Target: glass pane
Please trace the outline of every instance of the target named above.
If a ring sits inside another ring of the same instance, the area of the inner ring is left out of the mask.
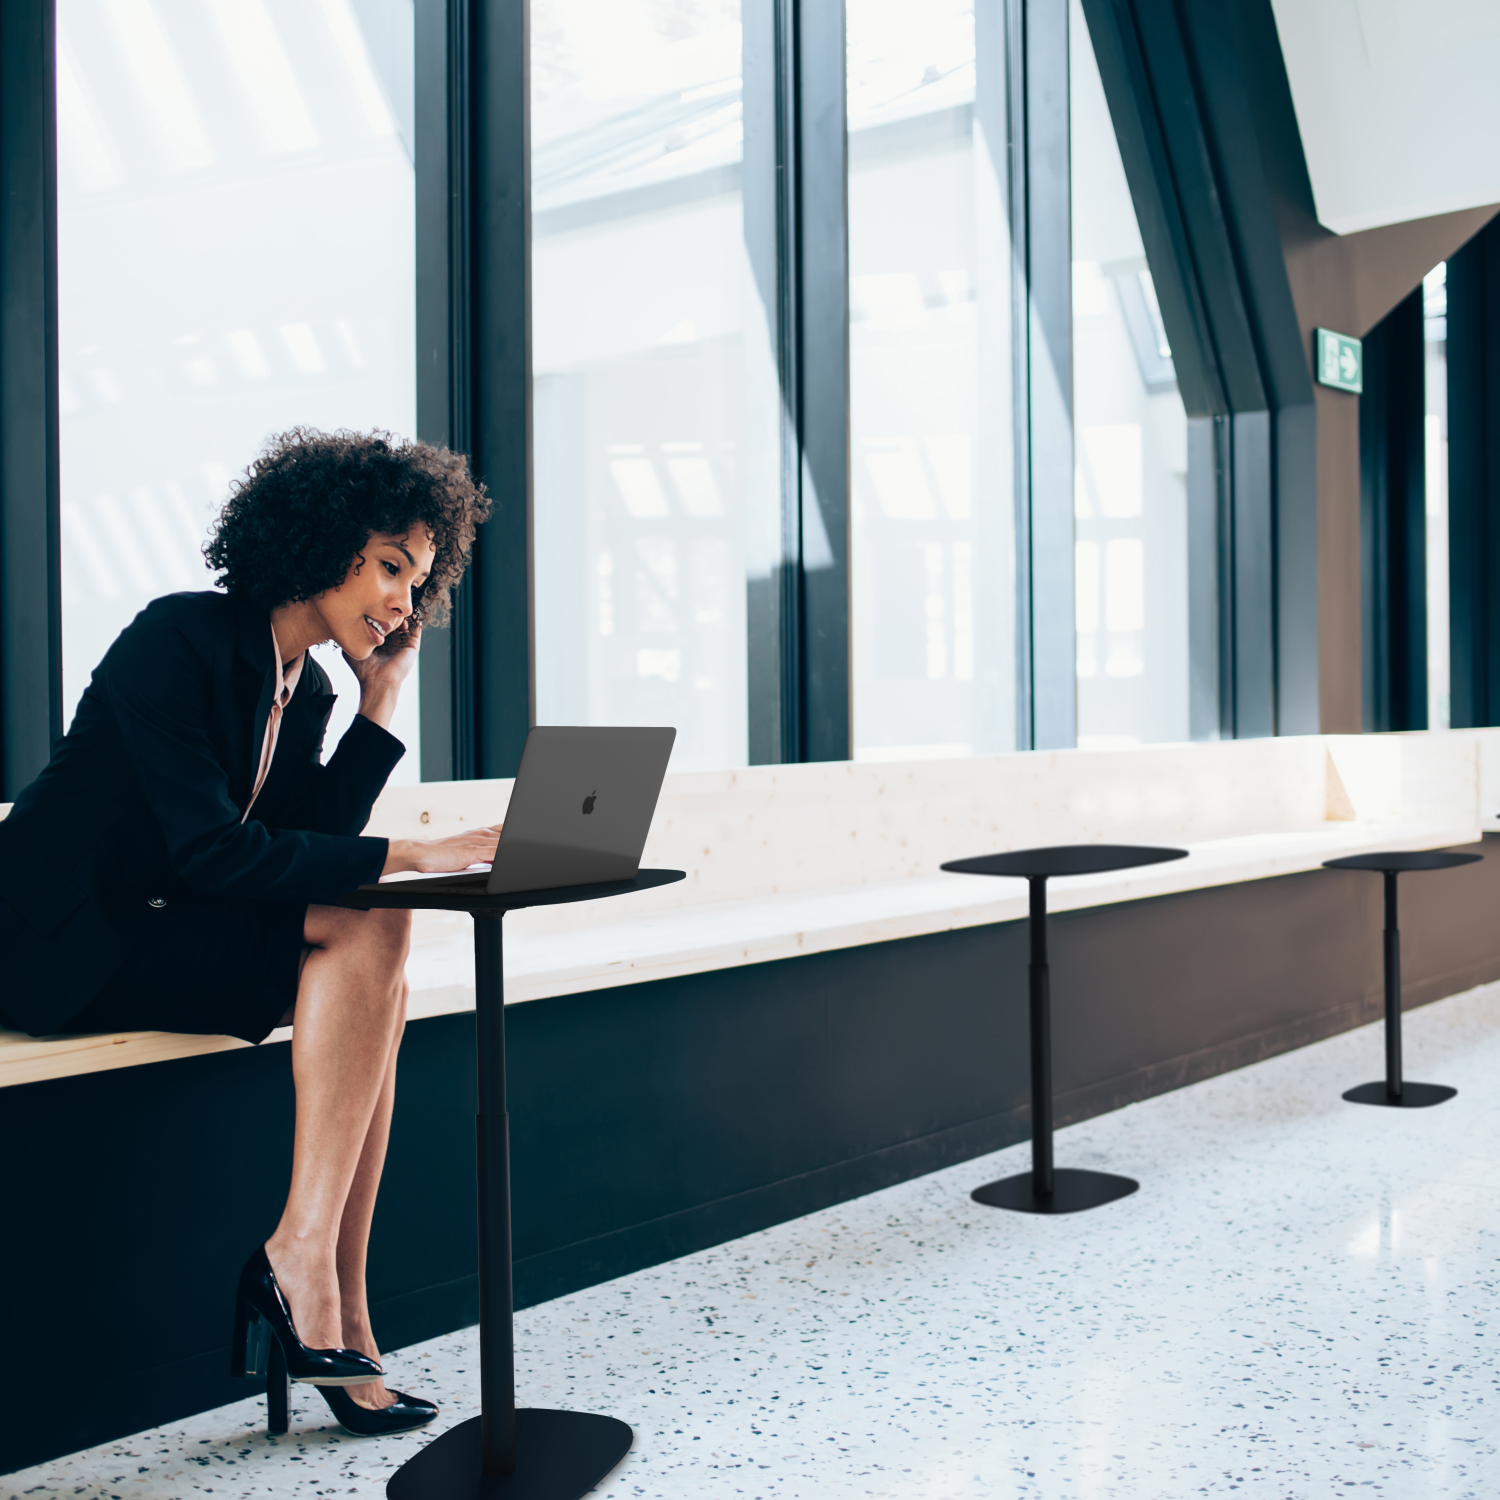
[[[268,434],[297,425],[414,431],[414,240],[411,0],[57,0],[58,203],[64,686],[68,719],[93,667],[118,632],[153,596],[212,585],[199,553],[209,522]],[[408,746],[393,781],[419,778],[415,680],[407,685],[393,730]],[[356,708],[353,679],[336,650],[319,655],[341,695],[330,747]]]
[[[1425,426],[1426,584],[1428,679],[1428,728],[1447,729],[1450,723],[1448,475],[1448,416],[1446,350],[1446,263],[1441,263],[1424,278],[1425,368]]]
[[[1081,7],[1071,0],[1071,89],[1078,744],[1093,747],[1187,740],[1189,733],[1186,490],[1187,464],[1186,420],[1132,202]]]
[[[977,56],[974,8],[968,0],[847,0],[848,72],[854,729],[856,759],[889,759],[959,755],[1015,749],[1015,535],[1011,431],[1010,260],[1004,156],[1005,124],[1003,38],[997,27]]]
[[[774,275],[762,298],[747,250],[743,196],[742,31],[737,0],[533,0],[532,16],[533,268],[537,714],[542,723],[676,725],[674,770],[742,766],[747,760],[747,581],[770,576],[780,503],[778,389],[768,306],[774,308]]]

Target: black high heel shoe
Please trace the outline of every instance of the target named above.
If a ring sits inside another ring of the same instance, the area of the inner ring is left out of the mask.
[[[438,1409],[434,1404],[399,1392],[392,1393],[396,1398],[395,1403],[380,1409],[368,1408],[357,1402],[348,1391],[340,1388],[322,1387],[320,1392],[338,1421],[347,1431],[360,1436],[392,1435],[414,1430],[426,1425],[436,1417]]]
[[[396,1403],[378,1410],[364,1407],[342,1388],[323,1386],[318,1388],[336,1418],[346,1431],[359,1436],[393,1435],[421,1428],[434,1419],[438,1409],[431,1403],[396,1391]],[[279,1344],[273,1341],[270,1350],[266,1387],[267,1399],[267,1434],[277,1437],[288,1432],[290,1409],[290,1384]]]
[[[272,1347],[279,1353],[284,1380],[334,1386],[364,1383],[384,1375],[380,1364],[349,1348],[309,1349],[297,1336],[290,1311],[262,1246],[251,1255],[239,1277],[231,1351],[230,1376],[247,1379],[269,1373],[273,1365]]]

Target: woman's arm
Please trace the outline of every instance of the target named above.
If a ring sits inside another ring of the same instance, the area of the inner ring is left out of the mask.
[[[312,748],[310,762],[302,768],[303,781],[295,809],[281,820],[327,834],[359,835],[365,829],[374,803],[407,748],[388,731],[401,687],[413,666],[420,627],[409,643],[403,639],[382,657],[378,651],[362,662],[344,656],[360,685],[360,709],[325,765],[321,758],[322,742]],[[318,664],[309,658],[304,667],[304,677],[313,674],[326,690],[329,685]]]
[[[301,768],[302,780],[295,811],[287,808],[282,821],[326,833],[356,835],[364,831],[374,804],[407,748],[388,731],[401,688],[415,661],[417,636],[401,641],[363,661],[344,656],[360,685],[360,708],[326,763],[322,763],[322,742],[311,748],[310,762]],[[328,683],[317,663],[309,659],[304,667],[304,678],[312,673],[327,691]]]
[[[420,646],[421,624],[409,619],[392,631],[386,642],[361,661],[344,654],[344,658],[360,685],[359,715],[388,730],[403,685],[415,666]]]
[[[388,642],[362,661],[344,655],[360,686],[360,703],[357,717],[363,717],[387,732],[402,688],[416,662],[421,636],[421,624],[413,622],[394,630]],[[381,875],[402,872],[440,873],[453,872],[493,860],[500,827],[484,827],[436,840],[391,840]]]
[[[100,667],[126,759],[161,830],[172,869],[191,888],[220,894],[326,903],[379,876],[389,853],[388,840],[293,829],[270,829],[255,819],[243,822],[209,725],[215,685],[210,666],[182,628],[147,613],[125,630]]]
[[[382,875],[404,871],[416,871],[426,873],[443,873],[463,870],[471,865],[492,862],[500,832],[500,825],[484,827],[436,840],[391,840]]]

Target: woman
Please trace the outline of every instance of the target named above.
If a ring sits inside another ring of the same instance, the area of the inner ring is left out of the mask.
[[[244,1373],[247,1335],[270,1329],[294,1378],[318,1383],[343,1425],[360,1432],[403,1431],[432,1419],[435,1407],[385,1389],[365,1294],[365,1251],[389,1132],[407,989],[408,912],[344,910],[339,895],[394,871],[450,872],[493,857],[497,829],[423,842],[360,836],[373,803],[405,748],[388,730],[402,684],[415,664],[423,624],[441,623],[489,503],[458,454],[385,436],[293,430],[273,440],[229,498],[204,552],[223,590],[171,595],[151,602],[112,644],[83,695],[69,732],[0,828],[0,947],[9,961],[0,1022],[35,1034],[145,1030],[233,1035],[254,1043],[289,1022],[296,1105],[292,1184],[279,1225],[240,1275],[235,1357]],[[336,643],[360,683],[359,713],[325,766],[319,759],[334,694],[308,648]]]

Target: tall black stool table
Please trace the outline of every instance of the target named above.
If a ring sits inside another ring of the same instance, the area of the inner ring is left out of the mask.
[[[1402,1074],[1400,942],[1397,900],[1397,881],[1400,873],[1454,868],[1481,861],[1483,855],[1432,851],[1392,851],[1345,857],[1325,862],[1324,868],[1381,872],[1384,880],[1384,964],[1386,1079],[1349,1089],[1341,1096],[1348,1102],[1403,1108],[1421,1108],[1435,1105],[1454,1097],[1458,1090],[1448,1086],[1405,1081]]]
[[[513,1300],[501,919],[509,910],[582,901],[647,890],[685,879],[682,870],[644,869],[632,880],[495,895],[424,891],[405,882],[393,882],[377,891],[356,891],[340,898],[340,906],[362,910],[384,908],[463,911],[474,917],[478,1080],[477,1151],[481,1414],[437,1436],[391,1476],[385,1491],[390,1500],[579,1500],[622,1460],[634,1442],[632,1428],[616,1418],[595,1414],[515,1407]]]
[[[1053,1118],[1049,967],[1047,957],[1047,880],[1052,877],[1105,873],[1185,858],[1187,850],[1102,844],[1053,846],[946,862],[940,867],[947,872],[1028,879],[1030,891],[1030,1057],[1032,1120],[1032,1171],[984,1185],[972,1193],[973,1200],[991,1206],[1041,1214],[1070,1213],[1102,1205],[1135,1192],[1140,1184],[1126,1177],[1079,1169],[1055,1169],[1053,1157]]]

